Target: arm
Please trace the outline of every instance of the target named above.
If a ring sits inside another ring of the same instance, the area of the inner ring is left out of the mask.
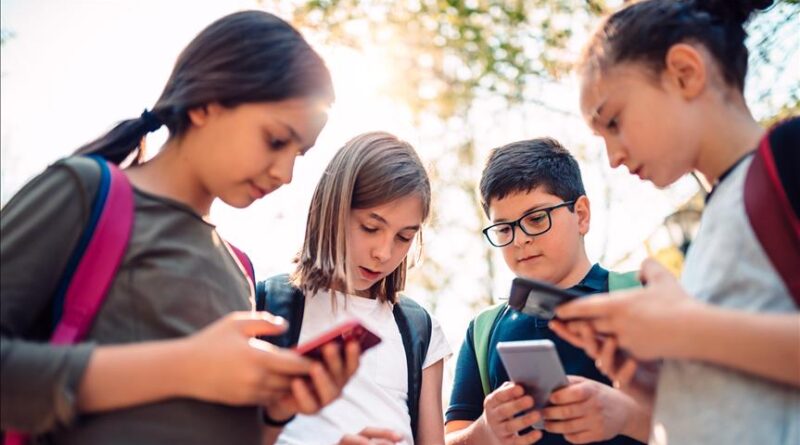
[[[442,380],[444,359],[439,361],[423,370],[421,394],[419,404],[419,410],[418,443],[422,445],[440,445],[444,444],[443,420],[442,407]]]

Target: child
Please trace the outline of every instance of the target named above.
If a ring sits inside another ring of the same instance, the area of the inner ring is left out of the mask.
[[[251,337],[283,331],[285,322],[267,314],[251,312],[252,287],[243,270],[208,219],[210,206],[216,198],[241,209],[290,181],[295,158],[310,149],[326,120],[326,110],[334,97],[329,73],[322,60],[291,26],[271,14],[251,10],[226,16],[203,30],[181,54],[158,102],[139,118],[123,121],[106,135],[80,149],[117,164],[136,153],[143,136],[165,124],[171,135],[160,153],[147,163],[137,163],[123,172],[134,188],[134,223],[128,247],[85,342],[56,346],[46,343],[52,329],[53,300],[59,280],[87,222],[92,200],[100,184],[101,164],[81,155],[58,162],[24,187],[2,211],[2,305],[0,311],[2,331],[2,429],[46,435],[55,443],[260,444],[262,432],[256,405],[264,406],[266,416],[273,411],[313,412],[335,398],[357,365],[358,347],[350,346],[344,364],[336,351],[327,351],[328,369]]]
[[[794,151],[794,164],[776,165],[782,177],[796,177],[800,134],[798,118],[778,126],[764,139],[765,132],[752,117],[743,95],[748,56],[743,25],[753,11],[770,5],[770,1],[689,1],[651,0],[627,6],[607,19],[588,45],[580,73],[582,81],[581,106],[589,124],[605,141],[611,167],[625,165],[631,172],[662,187],[697,169],[715,186],[707,201],[700,229],[689,250],[680,283],[651,259],[642,264],[641,276],[647,286],[641,290],[588,299],[564,306],[557,314],[562,319],[587,318],[591,321],[554,325],[554,329],[598,358],[602,369],[623,387],[643,396],[656,396],[650,441],[657,444],[757,443],[800,444],[800,317],[786,283],[756,237],[745,209],[746,181],[753,159],[752,150],[780,135]],[[656,387],[644,385],[636,376],[637,360],[663,359]],[[617,346],[635,358],[618,362],[613,359]],[[787,188],[791,202],[797,203],[799,188]],[[800,245],[796,231],[794,243],[783,246],[788,253]],[[597,343],[595,332],[607,334],[608,341]]]
[[[331,160],[315,190],[310,206],[305,238],[296,269],[290,278],[285,275],[274,277],[260,285],[267,310],[289,318],[292,329],[284,336],[273,339],[276,344],[289,347],[312,338],[345,319],[356,317],[382,338],[382,342],[364,356],[359,371],[345,389],[341,398],[314,416],[299,416],[285,427],[278,444],[297,444],[366,443],[368,439],[426,445],[443,443],[441,396],[443,360],[451,353],[439,325],[421,306],[399,293],[404,287],[410,247],[415,238],[421,243],[421,226],[429,214],[431,193],[428,176],[415,151],[409,144],[387,133],[375,132],[360,135],[346,143]]]
[[[633,419],[647,416],[647,412],[626,395],[612,388],[584,352],[561,340],[547,328],[547,320],[509,310],[507,302],[486,310],[470,323],[458,360],[446,427],[448,444],[523,443],[559,444],[597,442],[612,444],[639,443],[623,435],[642,438],[642,433],[627,428]],[[605,292],[627,276],[608,272],[598,264],[591,264],[585,251],[584,238],[589,229],[590,210],[577,161],[556,141],[547,137],[514,143],[492,150],[480,180],[480,192],[484,210],[493,223],[482,232],[493,246],[500,248],[507,265],[517,276],[544,281],[584,294]],[[553,394],[550,407],[517,417],[518,413],[534,405],[521,386],[508,383],[508,376],[494,348],[499,341],[548,339],[553,341],[571,384]],[[543,417],[545,432],[526,429]],[[627,286],[639,284],[628,280]]]

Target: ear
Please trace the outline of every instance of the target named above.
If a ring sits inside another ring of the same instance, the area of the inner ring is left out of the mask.
[[[578,218],[578,227],[580,235],[584,236],[588,233],[590,226],[591,213],[590,208],[590,203],[587,196],[583,195],[576,200],[574,205],[574,209],[576,214]]]
[[[684,99],[691,100],[695,98],[705,89],[708,79],[706,60],[701,52],[695,47],[689,44],[684,43],[680,43],[672,46],[668,51],[665,57],[665,72],[663,73],[667,81],[680,92]]]
[[[190,109],[187,113],[189,119],[193,126],[200,127],[206,124],[211,117],[219,113],[222,108],[218,103],[214,102]]]

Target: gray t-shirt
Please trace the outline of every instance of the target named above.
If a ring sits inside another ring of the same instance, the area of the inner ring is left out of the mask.
[[[666,360],[663,365],[658,385],[651,444],[667,445],[745,444],[800,445],[800,390],[735,370],[703,362],[687,360]],[[683,271],[682,282],[688,293],[709,304],[752,312],[777,313],[797,313],[797,308],[786,287],[755,236],[745,212],[743,197],[744,182],[752,157],[740,162],[716,188],[704,212],[699,232],[689,251]]]
[[[261,429],[256,407],[232,407],[187,399],[176,399],[96,414],[78,415],[74,406],[77,388],[94,346],[176,338],[192,334],[232,311],[252,309],[250,285],[214,228],[183,204],[135,190],[135,219],[129,243],[117,275],[84,344],[57,347],[46,344],[51,328],[52,297],[62,272],[87,220],[93,196],[99,184],[99,166],[88,158],[71,158],[54,165],[29,183],[2,210],[0,221],[0,302],[2,389],[0,420],[3,429],[14,427],[47,433],[56,444],[217,444],[222,443],[255,444],[260,442]]]

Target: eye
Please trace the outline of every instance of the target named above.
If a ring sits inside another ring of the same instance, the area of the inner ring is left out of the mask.
[[[378,231],[378,228],[370,227],[363,225],[361,225],[361,229],[366,232],[369,233],[374,233]]]
[[[606,125],[606,127],[610,132],[614,132],[618,131],[619,127],[618,118],[616,115],[615,117],[611,118]]]
[[[410,243],[412,240],[412,238],[409,238],[399,235],[396,237],[401,241],[399,242],[406,243]]]
[[[267,142],[273,150],[280,150],[288,145],[289,141],[284,139],[274,138],[269,138],[271,139]]]
[[[493,229],[494,232],[498,234],[505,234],[509,233],[510,229],[511,228],[507,225],[502,225],[504,226],[497,227]]]

